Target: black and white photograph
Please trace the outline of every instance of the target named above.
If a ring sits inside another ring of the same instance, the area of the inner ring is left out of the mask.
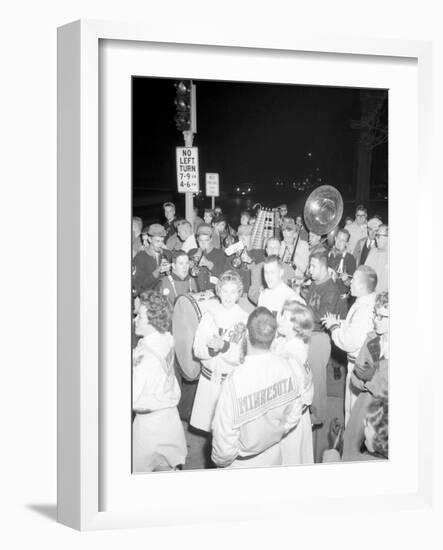
[[[388,459],[389,265],[388,176],[388,90],[267,83],[217,81],[133,76],[132,81],[132,473],[137,474],[161,471],[286,466]]]

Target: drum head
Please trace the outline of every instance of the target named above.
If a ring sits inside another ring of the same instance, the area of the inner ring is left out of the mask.
[[[193,350],[193,344],[195,335],[201,316],[201,312],[196,300],[190,295],[182,295],[177,298],[174,307],[172,322],[172,332],[174,339],[175,352],[178,363],[185,378],[190,381],[196,380],[199,376],[201,366],[199,361],[194,357]]]

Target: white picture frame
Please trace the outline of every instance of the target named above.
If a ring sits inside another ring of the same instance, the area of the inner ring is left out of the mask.
[[[99,116],[104,108],[99,102],[100,55],[100,42],[111,41],[126,45],[129,50],[137,44],[152,44],[159,51],[163,48],[190,47],[189,29],[167,31],[136,24],[96,21],[77,21],[60,28],[58,34],[58,384],[58,522],[81,530],[160,525],[193,522],[280,517],[295,507],[302,507],[305,512],[333,506],[342,513],[358,505],[362,509],[416,508],[430,506],[432,490],[431,445],[430,425],[427,421],[425,383],[430,384],[431,362],[423,358],[423,380],[412,388],[417,414],[411,425],[417,428],[412,447],[417,452],[407,465],[408,479],[404,487],[381,495],[376,492],[363,494],[351,487],[336,499],[331,497],[327,500],[314,489],[311,498],[271,492],[274,484],[284,484],[295,474],[293,468],[279,468],[258,472],[237,471],[221,478],[226,472],[189,472],[179,478],[169,474],[150,476],[134,476],[133,484],[150,484],[151,493],[159,497],[156,506],[133,507],[122,498],[121,504],[103,510],[100,485],[106,477],[101,455],[105,447],[101,426],[105,409],[100,402],[103,355],[100,348],[101,318],[100,301],[109,284],[104,282],[102,234],[112,209],[103,199],[103,182],[99,173],[101,150]],[[335,63],[334,59],[360,59],[370,64],[372,59],[387,59],[393,66],[411,59],[417,73],[418,91],[415,107],[418,119],[412,122],[411,131],[418,144],[413,151],[412,169],[417,168],[421,193],[432,196],[428,158],[431,137],[430,120],[431,45],[427,42],[299,35],[295,37],[268,38],[254,35],[252,30],[241,36],[225,36],[222,30],[208,39],[203,29],[195,28],[192,33],[192,47],[210,58],[215,47],[228,51],[231,58],[248,51],[279,55],[283,66],[291,53],[300,52],[312,57],[328,57],[327,63]],[[250,492],[248,497],[239,496],[233,504],[220,510],[203,499],[184,509],[181,498],[191,475],[198,494],[211,476],[211,483],[234,486],[243,482]],[[320,483],[338,474],[343,465],[322,466],[315,473]],[[161,487],[176,487],[176,504],[160,499]],[[254,492],[259,474],[268,493],[261,496]],[[423,305],[412,295],[412,307],[418,320]],[[426,274],[418,261],[412,272],[422,282]],[[387,475],[386,465],[373,464],[375,476]],[[402,461],[401,452],[395,453],[389,468]],[[418,326],[414,326],[417,337],[430,339]],[[349,464],[351,478],[360,466]],[[276,502],[284,502],[285,513],[276,506]],[[418,253],[424,257],[429,251],[425,246]],[[424,353],[432,358],[432,346]],[[411,362],[416,353],[409,353]],[[420,211],[420,201],[414,201]],[[130,246],[127,250],[129,266]]]

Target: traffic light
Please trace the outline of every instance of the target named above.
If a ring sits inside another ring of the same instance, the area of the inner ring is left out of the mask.
[[[176,94],[175,102],[176,110],[176,114],[174,118],[178,131],[189,131],[196,132],[195,111],[195,86],[193,85],[191,80],[181,80],[175,82]]]

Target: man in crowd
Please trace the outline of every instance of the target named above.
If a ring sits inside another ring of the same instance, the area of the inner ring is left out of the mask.
[[[378,280],[376,290],[376,294],[384,291],[388,291],[389,281],[389,231],[387,225],[381,224],[378,229],[375,236],[376,246],[371,249],[366,260],[365,265],[372,267],[376,271]]]
[[[141,238],[141,234],[143,226],[143,222],[141,218],[133,216],[132,221],[132,257],[134,258],[137,253],[143,248],[143,244]]]
[[[331,277],[328,267],[328,259],[326,250],[321,248],[311,253],[309,270],[313,283],[301,294],[314,315],[314,328],[309,345],[308,356],[308,362],[311,368],[315,391],[311,408],[311,418],[313,426],[318,430],[322,426],[326,427],[327,413],[327,367],[331,352],[331,345],[330,338],[322,324],[323,317],[328,313],[336,313],[340,294],[337,286]],[[314,436],[314,453],[316,462],[320,462],[322,450],[317,442],[318,432]]]
[[[309,248],[307,242],[298,237],[300,229],[291,218],[290,218],[282,223],[282,231],[283,239],[279,253],[282,263],[291,264],[295,270],[296,276],[303,277],[308,266],[309,260]],[[294,248],[296,245],[295,254],[294,253]]]
[[[277,327],[276,318],[265,308],[259,307],[250,314],[247,325],[247,352],[244,363],[235,368],[223,385],[213,422],[212,460],[219,467],[237,468],[282,465],[282,458],[280,444],[282,438],[301,420],[302,404],[294,374],[286,360],[272,353],[270,349]]]
[[[195,279],[189,275],[190,264],[188,254],[181,250],[173,252],[172,261],[172,270],[170,274],[161,278],[156,288],[162,295],[166,297],[173,307],[178,296],[186,294],[190,292],[197,292],[197,283]],[[174,367],[181,391],[181,396],[178,405],[179,416],[183,420],[188,421],[191,413],[197,387],[199,380],[191,381],[186,380],[183,376],[177,361],[175,361]]]
[[[192,227],[190,222],[186,220],[182,220],[177,223],[177,231],[178,237],[181,243],[181,250],[187,253],[192,249],[197,248],[197,243],[193,232]]]
[[[357,262],[357,266],[365,264],[368,255],[371,249],[375,247],[375,236],[379,228],[382,224],[379,218],[373,217],[368,221],[367,226],[368,236],[363,238],[358,241],[353,251],[353,254]]]
[[[367,414],[370,405],[378,395],[388,394],[389,344],[389,297],[387,292],[383,292],[376,296],[374,316],[374,332],[370,332],[357,358],[351,380],[351,386],[359,393],[351,412],[349,420],[344,433],[343,444],[343,460],[349,461],[358,460],[367,460],[367,453],[361,454],[361,447],[364,440],[364,426],[363,421]]]
[[[189,275],[190,264],[188,255],[184,250],[172,252],[172,268],[171,273],[166,276],[161,278],[156,289],[169,300],[172,306],[178,296],[192,292],[197,292],[197,285],[196,280]]]
[[[200,269],[197,276],[198,291],[202,291],[214,288],[218,278],[223,271],[226,257],[223,251],[214,247],[212,241],[212,228],[205,224],[201,224],[197,231],[197,235],[198,249],[194,249],[189,252],[189,256]]]
[[[374,291],[377,284],[377,275],[372,268],[365,265],[359,267],[355,272],[350,286],[351,293],[356,299],[349,311],[345,320],[340,320],[336,314],[329,312],[325,314],[322,321],[324,326],[330,331],[333,342],[341,349],[346,352],[348,360],[345,395],[345,426],[347,423],[353,406],[358,395],[351,386],[351,378],[357,356],[366,339],[367,335],[373,328],[373,315],[376,295]]]
[[[239,240],[244,246],[243,250],[227,256],[225,250],[225,265],[222,271],[231,270],[229,269],[236,271],[242,280],[244,293],[247,293],[250,287],[251,281],[251,274],[250,267],[255,262],[255,258],[263,259],[264,255],[262,250],[249,250],[251,243],[252,226],[246,225],[240,225],[238,229],[238,234]],[[238,267],[235,262],[242,262]]]
[[[355,221],[346,227],[350,234],[350,239],[348,245],[349,250],[353,251],[357,243],[360,239],[367,238],[368,234],[367,229],[367,210],[362,204],[356,207]]]
[[[141,292],[152,289],[158,282],[159,277],[169,271],[170,252],[164,247],[164,240],[166,233],[164,227],[159,224],[150,224],[148,231],[148,239],[149,245],[139,252],[133,259],[132,274],[133,274],[132,281],[133,292],[134,296],[138,296]]]
[[[308,238],[309,249],[309,253],[310,255],[314,252],[318,250],[322,249],[326,250],[327,246],[326,243],[322,243],[322,236],[312,231],[309,231]]]
[[[251,285],[248,292],[248,299],[255,305],[257,305],[260,293],[265,286],[264,273],[264,259],[251,267]],[[278,238],[272,237],[267,240],[265,251],[267,257],[272,256],[279,256],[281,243]],[[289,286],[291,281],[295,276],[295,271],[290,264],[282,263],[283,273],[283,282]]]
[[[198,228],[204,221],[198,214],[198,209],[196,206],[193,210],[193,233],[196,234]]]
[[[264,261],[264,277],[267,287],[261,291],[258,300],[258,307],[265,307],[275,315],[280,314],[284,302],[289,299],[296,300],[304,304],[304,300],[291,288],[283,281],[284,275],[283,265],[278,256],[268,256]]]
[[[165,219],[167,220],[164,226],[166,233],[165,238],[165,242],[175,233],[176,229],[174,225],[174,221],[176,216],[176,209],[174,203],[170,202],[165,202],[163,205]]]
[[[352,277],[356,269],[356,262],[354,256],[348,251],[347,247],[350,236],[349,232],[345,229],[340,229],[336,235],[334,241],[334,245],[328,255],[328,265],[332,273],[332,277],[336,282],[340,292],[339,313],[340,317],[344,319],[348,311],[348,306],[347,295]]]
[[[303,221],[302,216],[296,216],[295,221],[296,225],[300,232],[300,239],[303,240],[307,242],[308,240],[308,233],[306,229],[303,224]]]

